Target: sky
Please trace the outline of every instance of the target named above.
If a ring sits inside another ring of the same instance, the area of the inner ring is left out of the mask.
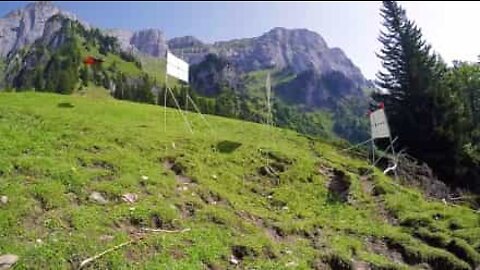
[[[99,28],[117,28],[131,30],[138,30],[148,28],[157,28],[162,30],[168,38],[188,35],[192,35],[206,42],[258,36],[275,27],[304,28],[317,32],[325,39],[329,47],[340,47],[358,68],[359,67],[367,79],[374,79],[377,71],[381,68],[381,64],[375,54],[382,47],[377,39],[381,29],[381,17],[379,13],[381,2],[205,2],[105,2],[55,1],[54,3],[62,9],[74,13],[81,19]],[[476,61],[480,51],[480,36],[475,31],[480,22],[480,2],[414,2],[400,1],[399,3],[406,9],[408,17],[416,22],[422,30],[424,37],[448,64],[455,60]],[[12,10],[27,5],[26,1],[1,2],[0,3],[0,17]]]

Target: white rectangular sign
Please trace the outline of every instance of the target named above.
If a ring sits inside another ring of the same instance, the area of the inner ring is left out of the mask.
[[[371,130],[372,137],[373,139],[377,138],[381,138],[390,137],[390,132],[385,114],[384,109],[380,109],[375,111],[370,114]]]
[[[187,83],[189,82],[189,67],[188,63],[177,57],[169,52],[167,52],[167,64],[166,71],[168,75],[170,75]]]

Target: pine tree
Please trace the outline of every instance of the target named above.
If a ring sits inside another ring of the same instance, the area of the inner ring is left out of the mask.
[[[411,146],[413,151],[423,144],[418,137],[420,133],[427,137],[431,135],[432,131],[431,121],[432,99],[429,92],[435,87],[434,83],[438,80],[440,63],[435,55],[430,52],[431,48],[424,41],[420,30],[415,24],[407,19],[405,11],[394,1],[384,1],[381,11],[386,31],[382,31],[379,40],[384,46],[378,56],[381,60],[385,70],[378,73],[377,85],[390,93],[388,95],[376,96],[376,99],[384,102],[392,129],[399,136],[399,140],[405,144]]]
[[[402,147],[406,148],[409,153],[431,165],[438,174],[445,180],[453,182],[462,177],[458,173],[462,157],[462,139],[459,134],[463,132],[466,126],[464,122],[465,114],[458,91],[445,85],[444,78],[447,70],[446,66],[438,56],[431,52],[431,48],[423,39],[421,31],[412,21],[408,20],[405,10],[394,1],[384,1],[381,10],[381,14],[384,20],[383,25],[386,29],[380,33],[379,41],[384,45],[378,57],[382,60],[384,70],[377,74],[377,84],[388,93],[374,93],[374,100],[385,102],[385,108],[391,129]]]

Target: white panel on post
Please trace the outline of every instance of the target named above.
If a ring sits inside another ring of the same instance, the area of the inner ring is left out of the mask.
[[[371,129],[372,139],[379,138],[386,138],[390,137],[390,132],[385,114],[384,109],[380,109],[375,111],[370,114]]]
[[[189,67],[188,63],[177,57],[169,52],[167,52],[167,66],[166,70],[167,74],[172,76],[187,83],[189,82]]]

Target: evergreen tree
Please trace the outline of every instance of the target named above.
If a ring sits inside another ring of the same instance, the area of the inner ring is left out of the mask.
[[[381,32],[379,40],[384,46],[378,56],[382,61],[384,70],[377,74],[377,84],[388,92],[384,94],[377,93],[373,96],[375,100],[385,102],[385,108],[393,135],[399,137],[398,142],[402,148],[406,148],[409,153],[431,165],[443,180],[455,184],[464,174],[459,172],[463,154],[461,149],[464,140],[458,137],[467,126],[463,120],[466,115],[459,93],[445,85],[444,78],[447,70],[446,66],[438,56],[431,52],[431,48],[425,41],[419,28],[407,18],[405,10],[394,1],[384,1],[381,13],[385,30]]]

